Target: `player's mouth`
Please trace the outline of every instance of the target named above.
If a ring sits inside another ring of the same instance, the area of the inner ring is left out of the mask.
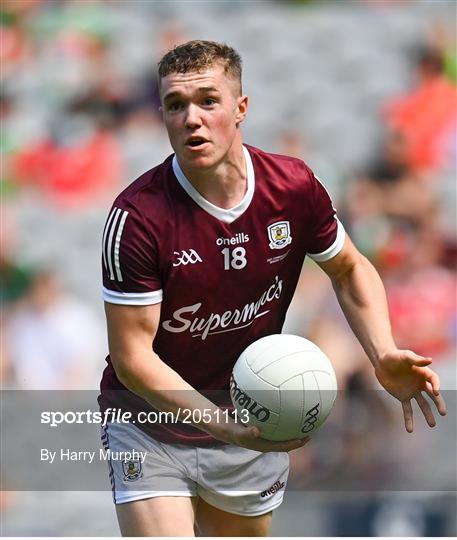
[[[194,136],[187,139],[185,146],[189,149],[193,151],[197,151],[201,150],[206,147],[209,143],[206,139],[196,136]]]

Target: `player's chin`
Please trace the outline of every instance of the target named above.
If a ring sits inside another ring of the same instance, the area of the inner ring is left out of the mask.
[[[202,152],[196,153],[197,152],[189,154],[190,153],[185,153],[185,158],[188,162],[190,164],[194,167],[205,168],[209,168],[215,165],[215,160],[214,155],[206,152]]]

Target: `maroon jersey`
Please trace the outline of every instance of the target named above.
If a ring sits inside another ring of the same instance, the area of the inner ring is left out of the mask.
[[[109,215],[103,235],[103,298],[108,303],[135,305],[161,304],[160,324],[153,345],[155,352],[197,390],[228,389],[232,369],[241,352],[256,339],[280,332],[306,255],[317,261],[325,261],[335,256],[343,246],[345,233],[326,190],[308,167],[298,159],[266,153],[247,145],[244,149],[247,167],[247,191],[242,201],[232,209],[222,209],[205,200],[185,177],[175,156],[170,156],[160,165],[141,176],[118,196]],[[175,425],[137,425],[161,441],[211,445],[216,440],[199,430]],[[123,404],[108,390],[125,389],[118,380],[108,357],[102,381],[101,407],[119,407]],[[147,403],[137,398],[135,407],[147,409]]]

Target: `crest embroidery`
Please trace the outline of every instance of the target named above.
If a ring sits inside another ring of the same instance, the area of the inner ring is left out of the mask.
[[[272,249],[281,249],[289,245],[292,241],[292,237],[290,233],[290,223],[287,221],[280,221],[272,224],[267,227],[268,236],[270,241],[269,246]]]
[[[140,460],[131,460],[122,463],[122,466],[124,474],[124,480],[131,481],[137,480],[137,479],[142,477],[142,466]]]

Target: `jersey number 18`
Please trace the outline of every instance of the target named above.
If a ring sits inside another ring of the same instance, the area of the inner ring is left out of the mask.
[[[228,270],[231,268],[238,270],[244,268],[247,264],[246,256],[246,252],[245,248],[241,247],[235,247],[232,251],[227,247],[221,251],[224,257],[224,270]]]

